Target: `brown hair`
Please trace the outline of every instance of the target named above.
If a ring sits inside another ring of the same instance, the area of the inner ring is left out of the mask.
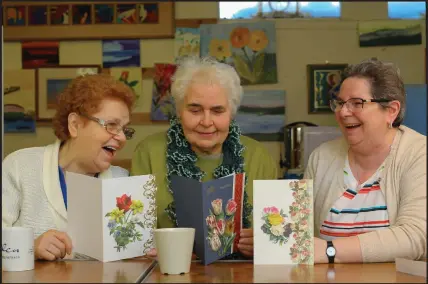
[[[367,79],[371,86],[371,94],[374,99],[382,99],[395,100],[399,101],[401,106],[398,114],[392,125],[394,127],[400,126],[404,118],[406,107],[406,94],[403,81],[400,75],[400,70],[391,63],[387,63],[380,61],[375,58],[372,58],[364,61],[358,64],[352,65],[345,69],[344,79],[351,77],[358,77]],[[379,103],[383,108],[387,108],[389,103]]]
[[[58,97],[56,109],[56,113],[53,119],[53,126],[55,135],[62,141],[67,140],[70,136],[68,128],[68,118],[69,114],[74,112],[80,114],[85,114],[90,115],[98,111],[101,101],[107,98],[112,98],[120,100],[126,104],[130,112],[131,111],[135,101],[135,96],[134,92],[130,87],[123,83],[118,81],[110,75],[104,74],[96,74],[94,75],[90,75],[80,76],[72,80],[71,82]]]

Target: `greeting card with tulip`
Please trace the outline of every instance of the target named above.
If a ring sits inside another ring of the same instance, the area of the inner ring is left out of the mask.
[[[313,239],[314,235],[313,230],[313,180],[258,180],[254,181],[253,195],[254,237],[254,264],[313,264]]]
[[[153,247],[153,230],[156,226],[156,209],[155,200],[156,188],[154,176],[149,175],[103,179],[90,177],[82,175],[67,173],[68,199],[68,208],[67,212],[69,231],[73,240],[73,251],[105,262],[142,256]]]
[[[276,36],[275,23],[268,21],[262,21],[253,23],[238,23],[226,24],[204,25],[200,25],[200,48],[201,56],[211,56],[222,62],[226,63],[234,67],[241,79],[241,83],[245,85],[264,84],[277,83],[276,44]]]

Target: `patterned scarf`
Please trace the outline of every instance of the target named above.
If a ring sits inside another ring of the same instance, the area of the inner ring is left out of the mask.
[[[205,174],[200,168],[196,166],[197,156],[185,138],[182,127],[177,117],[173,117],[170,121],[170,127],[167,133],[167,153],[166,157],[167,161],[167,183],[170,194],[173,194],[170,179],[171,175],[176,175],[190,178],[201,181]],[[233,120],[229,128],[229,133],[227,138],[224,142],[222,147],[223,155],[223,161],[221,165],[215,169],[213,175],[215,179],[220,178],[235,173],[244,173],[244,159],[242,155],[245,149],[240,140],[241,133],[239,127]],[[242,222],[244,228],[250,228],[251,223],[250,218],[252,210],[252,205],[248,203],[247,193],[245,190],[247,183],[247,176],[245,176],[245,180],[243,204],[243,218]],[[175,203],[173,200],[165,210],[172,221],[177,226],[175,210]]]

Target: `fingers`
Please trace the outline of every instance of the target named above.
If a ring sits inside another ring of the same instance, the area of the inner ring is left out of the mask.
[[[56,256],[45,249],[41,249],[43,250],[39,250],[37,259],[42,259],[51,261],[56,260]]]
[[[64,243],[58,239],[53,237],[49,246],[47,247],[48,251],[52,253],[59,258],[63,258],[66,254],[66,248]],[[55,248],[50,248],[52,246]],[[55,254],[54,252],[55,250]]]
[[[152,257],[156,257],[157,255],[157,250],[154,248],[150,249],[146,254],[147,256]]]
[[[250,245],[238,244],[238,249],[241,251],[253,251],[253,245]]]
[[[72,243],[71,238],[68,236],[69,235],[63,232],[60,232],[56,231],[55,233],[55,237],[61,241],[65,246],[65,249],[67,254],[71,254],[72,252]],[[65,254],[64,255],[65,257]]]
[[[61,250],[52,243],[51,243],[46,247],[46,251],[47,251],[55,256],[55,258],[61,258]]]
[[[65,233],[54,230],[50,230],[39,236],[35,241],[35,255],[36,259],[40,259],[53,260],[60,258],[64,258],[67,254],[71,254],[72,247],[72,243],[70,237]]]
[[[245,245],[249,245],[253,246],[254,240],[254,238],[250,237],[252,238],[240,238],[239,240],[239,244]]]
[[[249,228],[251,229],[242,229],[240,233],[240,237],[243,238],[252,238],[253,236],[253,229]]]

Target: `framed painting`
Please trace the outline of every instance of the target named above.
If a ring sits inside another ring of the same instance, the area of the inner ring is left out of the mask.
[[[174,38],[175,30],[175,20],[174,1],[154,1],[149,3],[141,1],[128,2],[116,1],[72,1],[68,2],[56,1],[19,1],[19,5],[14,1],[2,1],[3,11],[4,41],[20,41],[69,40],[132,39],[147,39]]]
[[[57,97],[71,81],[73,79],[79,76],[83,69],[89,70],[94,73],[100,73],[101,67],[97,65],[86,65],[84,66],[60,66],[48,68],[38,68],[36,71],[36,117],[37,121],[41,121],[50,122],[55,114],[55,110]]]
[[[339,90],[341,82],[343,78],[343,73],[344,69],[349,65],[346,64],[312,64],[307,66],[308,98],[309,105],[308,108],[309,109],[308,113],[332,113],[329,103],[331,97],[335,95]]]

